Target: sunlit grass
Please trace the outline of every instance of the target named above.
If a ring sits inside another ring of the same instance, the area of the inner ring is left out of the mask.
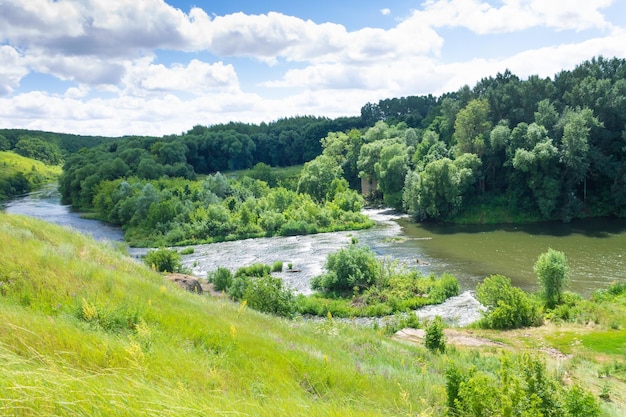
[[[15,153],[7,151],[0,151],[0,178],[5,178],[19,172],[23,173],[30,180],[34,182],[39,183],[53,179],[59,176],[62,170],[61,166],[51,166],[47,165],[42,162],[29,158],[27,158]]]
[[[354,327],[331,318],[319,321],[289,320],[268,316],[227,300],[187,293],[163,280],[161,276],[109,246],[99,244],[72,231],[21,216],[0,214],[0,407],[0,415],[33,416],[203,416],[215,415],[320,416],[445,416],[445,373],[450,360],[496,374],[500,355],[516,346],[536,353],[545,335],[523,336],[524,331],[505,333],[478,331],[483,336],[495,335],[505,342],[501,347],[477,348],[451,347],[446,354],[432,354],[419,345],[391,340],[380,330]],[[613,352],[605,361],[612,366],[611,375],[621,376],[619,342],[599,344],[605,337],[624,336],[623,330],[599,329],[596,337],[577,336],[588,352],[597,349]],[[584,375],[581,370],[588,362],[573,362],[568,372],[600,394],[605,380],[596,380],[601,365],[595,361],[595,374]],[[585,327],[563,327],[562,335],[551,339],[555,345],[571,343],[565,336]],[[611,381],[615,411],[624,410],[617,394],[624,384]],[[515,341],[531,339],[534,343],[526,345]]]

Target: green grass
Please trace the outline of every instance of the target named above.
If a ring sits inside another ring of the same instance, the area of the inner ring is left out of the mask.
[[[40,181],[50,180],[56,178],[61,174],[62,168],[59,166],[51,166],[47,165],[42,162],[29,158],[24,157],[15,153],[6,151],[0,151],[0,178],[5,178],[19,172],[23,173],[29,180]]]
[[[424,354],[421,348],[390,342],[372,330],[360,331],[332,322],[287,321],[264,315],[231,302],[186,293],[164,282],[161,276],[109,247],[103,246],[70,231],[20,216],[0,214],[0,317],[0,415],[165,415],[362,415],[404,415],[410,410],[441,409],[442,376],[433,374],[428,385],[438,387],[425,393],[424,378],[416,373],[416,357]],[[404,391],[414,393],[405,400]]]
[[[0,200],[4,200],[18,194],[32,190],[59,177],[62,170],[60,166],[49,166],[39,161],[21,156],[12,152],[0,151]]]
[[[445,372],[450,362],[498,375],[500,349],[452,348],[445,354],[434,354],[419,345],[394,341],[373,329],[353,327],[333,319],[315,321],[282,319],[265,315],[226,300],[184,292],[153,271],[110,246],[100,244],[75,232],[22,216],[0,213],[0,400],[0,416],[209,416],[232,415],[255,416],[445,416]]]

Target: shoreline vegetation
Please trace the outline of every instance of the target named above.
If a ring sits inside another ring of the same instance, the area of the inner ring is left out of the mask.
[[[439,321],[416,323],[424,332],[424,340],[395,341],[380,328],[357,328],[334,319],[331,315],[319,321],[286,320],[252,310],[253,299],[235,303],[216,297],[193,295],[164,280],[162,275],[126,257],[116,249],[69,230],[18,215],[0,214],[0,246],[4,257],[0,261],[0,354],[1,358],[0,405],[3,414],[50,416],[100,413],[110,415],[202,415],[233,411],[263,415],[394,415],[405,414],[463,416],[505,413],[509,410],[539,416],[557,412],[564,416],[619,416],[625,409],[626,367],[623,362],[625,333],[626,285],[618,283],[597,292],[588,301],[564,292],[556,305],[545,314],[548,326],[500,331],[472,327],[465,335],[488,340],[489,344],[468,346],[457,342]],[[490,284],[498,294],[508,293],[506,282],[497,279]],[[271,286],[259,285],[255,292],[271,290]],[[551,256],[545,262],[558,262],[560,258]]]

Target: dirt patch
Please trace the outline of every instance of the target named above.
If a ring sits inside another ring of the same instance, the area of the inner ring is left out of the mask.
[[[446,338],[446,343],[449,344],[458,346],[481,347],[507,347],[505,344],[473,335],[471,331],[450,329],[444,329],[444,334]],[[415,343],[422,344],[425,337],[425,329],[417,329],[407,328],[397,332],[394,336],[395,339],[407,341]]]

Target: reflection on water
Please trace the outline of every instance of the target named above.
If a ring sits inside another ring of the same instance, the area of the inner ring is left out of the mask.
[[[368,210],[367,214],[378,222],[369,230],[301,236],[253,239],[196,246],[193,254],[183,256],[183,262],[198,276],[203,277],[210,271],[222,266],[234,270],[239,267],[257,263],[272,264],[276,261],[283,261],[285,270],[289,262],[297,272],[283,272],[279,275],[298,292],[309,293],[309,279],[321,273],[328,254],[349,245],[353,238],[370,247],[377,255],[389,257],[412,268],[418,268],[426,274],[450,272],[458,278],[462,290],[471,290],[486,276],[497,273],[505,275],[516,285],[531,291],[537,289],[537,279],[532,268],[538,256],[549,248],[565,252],[570,267],[571,289],[587,296],[596,289],[606,287],[611,281],[626,281],[626,220],[602,219],[575,221],[568,224],[546,223],[531,225],[464,226],[440,224],[414,224],[407,218],[382,210]],[[122,230],[95,221],[82,219],[80,215],[61,205],[55,186],[5,204],[6,211],[36,217],[92,235],[99,240],[122,241]],[[136,255],[148,251],[132,249],[131,254]]]
[[[466,284],[474,285],[485,276],[498,273],[509,277],[515,285],[530,291],[537,290],[538,283],[533,267],[539,255],[550,248],[564,252],[568,261],[571,283],[570,290],[589,296],[595,289],[606,287],[611,282],[626,280],[626,219],[586,219],[566,223],[542,223],[530,225],[462,226],[447,224],[416,224],[401,219],[403,233],[409,237],[430,237],[418,244],[427,258],[431,260],[436,271],[446,270],[458,276]]]

